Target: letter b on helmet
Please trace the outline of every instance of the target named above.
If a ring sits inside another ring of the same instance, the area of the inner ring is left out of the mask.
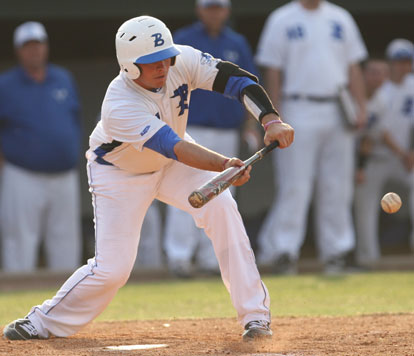
[[[165,42],[162,38],[162,34],[160,33],[155,33],[157,34],[153,34],[152,37],[155,37],[154,41],[155,45],[155,47],[162,46]]]

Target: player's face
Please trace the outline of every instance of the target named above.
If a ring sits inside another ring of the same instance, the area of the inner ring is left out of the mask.
[[[209,33],[216,33],[220,32],[223,27],[228,19],[230,15],[230,9],[227,7],[218,6],[214,5],[215,6],[203,7],[197,7],[197,13],[199,18],[203,23],[206,27]]]
[[[167,79],[168,73],[171,63],[171,58],[168,59],[148,64],[140,64],[139,66],[141,70],[141,74],[139,78],[135,80],[136,83],[146,89],[155,89],[163,87]]]
[[[413,71],[413,62],[411,58],[410,59],[406,59],[392,60],[391,63],[391,73],[393,74],[394,78],[397,77],[402,78],[407,74]]]
[[[373,91],[380,87],[387,78],[388,78],[389,72],[388,64],[384,61],[378,60],[372,60],[366,64],[364,72],[365,83],[368,90]]]
[[[301,2],[304,7],[308,9],[314,9],[318,7],[320,3],[321,0],[301,0]]]
[[[36,41],[27,42],[21,47],[17,49],[17,56],[19,60],[23,67],[30,70],[42,68],[46,65],[48,56],[48,44]]]

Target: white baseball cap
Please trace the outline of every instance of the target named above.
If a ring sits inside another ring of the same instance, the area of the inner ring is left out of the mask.
[[[231,1],[229,0],[197,0],[195,4],[199,7],[207,7],[217,5],[215,6],[227,7],[231,7]]]
[[[412,42],[408,40],[404,39],[395,39],[387,46],[386,53],[387,58],[391,60],[412,59],[414,58],[414,46]]]
[[[15,29],[14,34],[14,47],[17,48],[22,47],[25,43],[29,41],[33,41],[46,42],[48,38],[45,28],[41,23],[37,22],[29,21],[31,22],[26,22],[20,25]]]

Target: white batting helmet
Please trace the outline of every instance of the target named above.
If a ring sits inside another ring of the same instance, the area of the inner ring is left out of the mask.
[[[129,20],[123,23],[117,31],[115,42],[117,59],[121,69],[131,79],[137,79],[140,75],[140,70],[136,64],[143,64],[152,63],[176,56],[182,52],[173,43],[171,32],[162,21],[150,16],[140,16]]]

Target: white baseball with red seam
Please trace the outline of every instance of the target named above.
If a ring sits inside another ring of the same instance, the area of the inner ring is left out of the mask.
[[[393,192],[388,192],[390,193],[385,194],[381,200],[381,206],[382,208],[386,213],[391,214],[396,213],[401,207],[402,203],[401,199],[399,195]]]

